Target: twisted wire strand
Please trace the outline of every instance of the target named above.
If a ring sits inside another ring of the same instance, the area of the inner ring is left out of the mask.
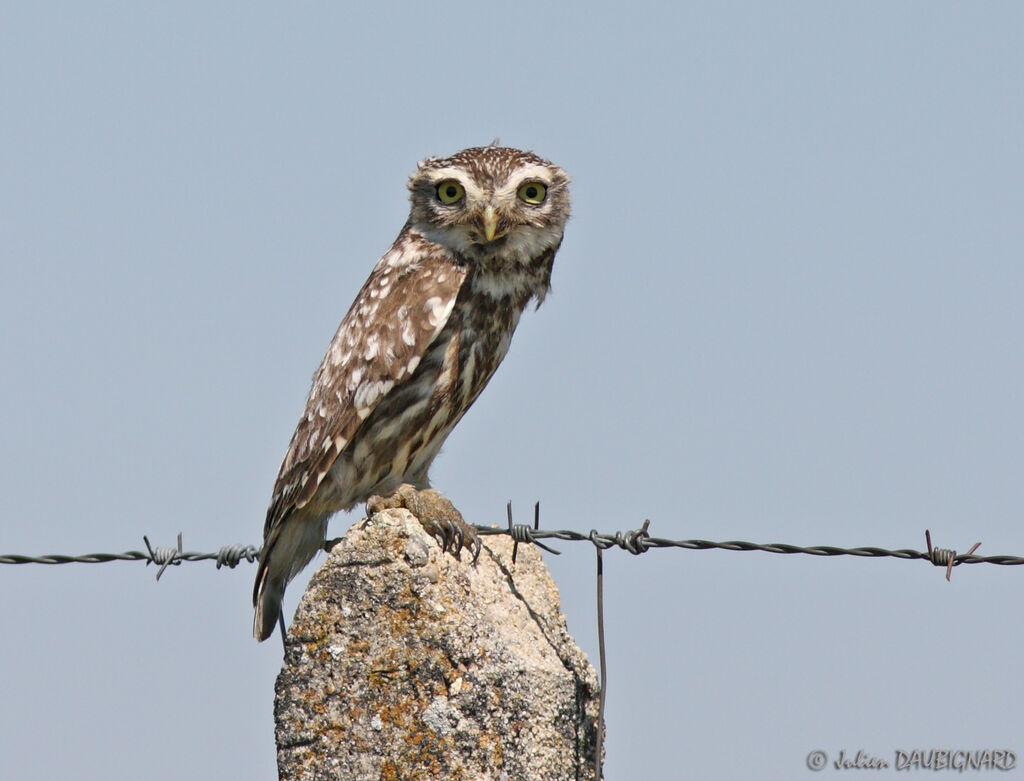
[[[546,539],[555,539],[565,541],[588,541],[602,549],[618,547],[637,555],[652,548],[675,548],[699,550],[757,551],[779,554],[801,554],[817,556],[841,556],[845,555],[876,558],[887,557],[910,560],[917,559],[932,561],[938,566],[946,566],[950,556],[956,564],[984,563],[1002,565],[1024,565],[1024,557],[1008,555],[983,556],[974,554],[957,554],[954,550],[934,548],[932,553],[910,549],[898,549],[894,550],[871,546],[847,548],[826,545],[802,546],[784,543],[757,543],[745,541],[712,541],[699,539],[675,540],[648,536],[644,528],[626,532],[604,533],[594,532],[584,533],[573,530],[555,530],[533,529],[525,525],[516,525],[516,540],[525,543]],[[477,526],[477,533],[483,535],[509,534],[509,529]]]
[[[1011,555],[978,555],[973,552],[959,554],[949,548],[933,548],[928,551],[909,549],[888,549],[871,546],[847,548],[827,545],[801,546],[785,543],[758,543],[746,541],[712,541],[700,539],[676,540],[650,536],[647,532],[649,520],[639,529],[609,533],[542,529],[523,524],[513,524],[508,527],[474,526],[480,536],[509,535],[518,544],[535,544],[554,554],[560,553],[540,541],[557,540],[568,542],[589,542],[599,549],[619,548],[635,555],[657,548],[674,548],[696,550],[755,551],[787,555],[798,554],[829,557],[850,556],[873,558],[887,557],[908,560],[925,560],[942,567],[964,564],[1024,565],[1024,557]],[[259,559],[260,547],[240,544],[227,545],[214,552],[183,551],[179,534],[177,547],[152,547],[144,536],[147,551],[131,550],[120,553],[56,554],[33,556],[18,554],[0,554],[0,564],[36,564],[105,563],[115,561],[141,561],[159,566],[161,574],[168,566],[184,563],[210,560],[215,562],[218,569],[223,567],[234,568],[243,560],[251,563]]]
[[[178,538],[178,547],[152,547],[147,537],[143,537],[147,551],[132,550],[120,553],[94,553],[78,555],[56,554],[33,556],[14,554],[0,555],[0,564],[41,564],[52,565],[76,563],[87,563],[92,564],[116,561],[141,561],[159,566],[157,576],[158,580],[168,566],[189,562],[214,560],[218,569],[224,567],[235,568],[243,559],[251,563],[258,559],[260,548],[250,545],[237,544],[224,546],[215,552],[204,552],[184,551],[181,547],[181,534]]]

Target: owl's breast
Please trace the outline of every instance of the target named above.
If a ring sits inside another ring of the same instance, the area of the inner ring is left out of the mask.
[[[481,393],[507,352],[525,302],[507,298],[496,299],[460,295],[447,323],[427,349],[415,370],[405,381],[398,384],[383,398],[334,465],[328,479],[339,506],[350,507],[374,494],[388,494],[404,481],[425,488],[428,484],[427,471],[451,431]]]

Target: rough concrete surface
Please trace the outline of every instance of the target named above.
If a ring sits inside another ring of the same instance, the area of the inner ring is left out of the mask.
[[[520,544],[516,564],[511,562],[512,542],[507,536],[487,536],[476,565],[465,550],[460,561],[445,553],[406,509],[385,510],[349,529],[310,582],[288,634],[284,666],[277,680],[275,714],[280,779],[464,779],[468,781],[535,779],[592,779],[599,685],[593,669],[567,632],[557,590],[536,548]]]

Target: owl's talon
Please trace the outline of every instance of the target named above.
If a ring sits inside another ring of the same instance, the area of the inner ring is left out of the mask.
[[[463,542],[463,534],[461,530],[451,518],[445,517],[438,521],[440,528],[440,536],[442,540],[442,552],[450,552],[457,557],[462,548]]]
[[[443,553],[450,553],[458,559],[463,548],[469,548],[473,553],[474,563],[482,546],[480,539],[473,528],[465,523],[461,514],[448,499],[434,489],[418,489],[408,484],[403,484],[395,493],[387,497],[373,496],[368,499],[366,506],[367,514],[374,514],[384,509],[395,508],[404,508],[409,510],[419,521],[425,530],[432,536],[438,539]]]

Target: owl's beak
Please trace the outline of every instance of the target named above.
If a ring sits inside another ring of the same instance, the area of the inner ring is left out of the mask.
[[[496,235],[498,223],[498,217],[492,205],[488,205],[481,216],[482,225],[485,238],[487,242],[493,241]]]

